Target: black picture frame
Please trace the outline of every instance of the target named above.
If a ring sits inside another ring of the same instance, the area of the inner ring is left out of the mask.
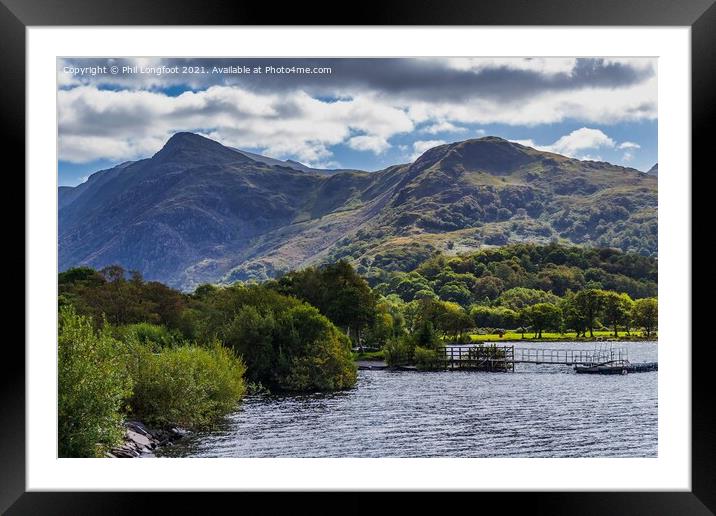
[[[716,0],[551,0],[547,1],[507,0],[487,3],[474,0],[413,0],[385,0],[370,8],[362,7],[350,13],[349,7],[319,2],[305,3],[232,2],[213,0],[155,0],[148,2],[137,0],[114,1],[108,0],[0,0],[0,60],[4,80],[0,93],[4,150],[19,158],[16,170],[24,169],[25,129],[25,29],[30,26],[149,25],[438,25],[460,25],[691,26],[692,58],[692,168],[708,173],[712,167],[710,129],[716,119]],[[714,383],[711,370],[714,359],[713,344],[707,341],[692,364],[692,488],[691,492],[487,493],[470,494],[484,509],[498,500],[512,508],[521,507],[533,514],[660,514],[703,515],[716,513],[716,430],[711,393]],[[16,341],[4,343],[0,380],[0,511],[9,514],[125,514],[149,502],[141,498],[160,498],[163,510],[182,513],[192,510],[184,494],[25,492],[25,354]],[[255,495],[203,493],[203,512],[208,513],[211,505],[227,503],[227,496],[242,496],[242,504],[251,504]],[[316,505],[315,497],[300,496],[293,500],[294,510],[302,505],[315,511],[332,510],[329,504]],[[353,494],[355,499],[342,507],[356,507],[368,503],[364,495]],[[419,494],[405,501],[404,510],[423,502]],[[18,248],[11,261],[16,264],[26,256]],[[684,342],[666,345],[691,345],[691,335],[684,335]],[[17,211],[6,208],[6,220]],[[692,211],[692,220],[698,220],[698,208]],[[24,181],[16,186],[24,190]],[[25,276],[33,273],[25,267]],[[684,171],[686,181],[691,171]]]

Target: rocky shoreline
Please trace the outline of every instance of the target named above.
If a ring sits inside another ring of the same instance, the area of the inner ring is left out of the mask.
[[[104,455],[109,458],[125,458],[154,457],[157,449],[164,446],[172,446],[174,442],[184,437],[191,432],[187,430],[179,427],[174,427],[167,429],[156,429],[148,427],[141,422],[129,420],[124,422],[125,428],[124,443],[108,452]]]

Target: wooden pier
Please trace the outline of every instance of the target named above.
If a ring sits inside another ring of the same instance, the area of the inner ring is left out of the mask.
[[[491,371],[514,371],[514,346],[506,345],[455,345],[453,346],[445,346],[443,356],[439,358],[440,365],[447,369],[469,369]]]
[[[539,364],[572,366],[582,368],[586,368],[615,363],[624,364],[627,372],[644,372],[657,370],[657,363],[631,364],[628,359],[628,350],[623,347],[602,347],[594,350],[553,348],[521,348],[515,349],[514,345],[482,344],[477,345],[468,344],[466,345],[448,345],[443,348],[443,352],[438,360],[438,366],[448,370],[463,369],[490,371],[513,372],[516,364]]]
[[[621,361],[628,360],[628,351],[624,348],[604,348],[592,350],[576,349],[570,349],[522,348],[518,349],[515,358],[515,363],[548,364],[554,364],[571,366],[576,365],[591,366],[597,364],[613,361]]]

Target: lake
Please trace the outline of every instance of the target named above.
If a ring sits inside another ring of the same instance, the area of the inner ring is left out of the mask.
[[[256,395],[246,397],[238,411],[228,416],[220,427],[210,432],[196,434],[160,451],[158,455],[172,457],[559,457],[657,457],[657,372],[616,375],[578,375],[568,366],[517,364],[514,373],[497,373],[466,371],[420,372],[408,371],[359,371],[357,385],[352,390],[328,394],[294,395]],[[625,342],[631,362],[657,361],[657,342]],[[515,347],[594,349],[594,343],[553,343],[539,344],[515,343]]]

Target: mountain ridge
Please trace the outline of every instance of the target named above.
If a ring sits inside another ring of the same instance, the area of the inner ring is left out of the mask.
[[[418,255],[439,251],[454,252],[510,242],[560,240],[572,243],[606,245],[648,254],[656,254],[656,178],[631,168],[579,160],[537,150],[495,136],[440,145],[426,151],[412,163],[394,165],[375,172],[347,170],[325,171],[238,150],[193,133],[176,133],[153,157],[126,163],[94,174],[84,184],[58,190],[60,270],[79,265],[102,266],[117,263],[179,288],[190,289],[203,282],[225,282],[274,276],[284,271],[322,261],[347,258],[368,269],[385,258],[385,250],[411,249]]]

